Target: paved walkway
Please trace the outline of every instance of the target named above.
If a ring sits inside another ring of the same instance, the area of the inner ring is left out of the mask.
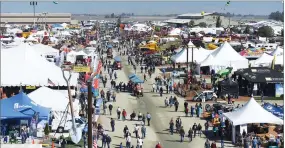
[[[174,108],[164,108],[164,100],[166,96],[169,97],[175,94],[164,94],[162,98],[158,94],[150,92],[154,81],[154,76],[143,84],[144,92],[144,97],[140,97],[140,99],[135,98],[128,93],[117,93],[117,102],[113,103],[114,108],[112,117],[116,117],[116,110],[118,105],[122,109],[126,109],[128,116],[134,110],[137,114],[139,111],[145,114],[148,112],[152,115],[151,126],[147,128],[147,132],[146,139],[144,139],[144,147],[149,148],[154,148],[157,142],[160,141],[163,147],[164,148],[173,148],[177,147],[181,148],[198,147],[196,148],[204,147],[205,136],[199,137],[194,138],[192,142],[188,142],[187,138],[183,143],[179,142],[180,138],[178,134],[170,135],[168,131],[169,123],[170,119],[173,118],[181,117],[184,128],[187,134],[190,127],[195,123],[199,123],[203,126],[205,121],[195,117],[192,118],[184,116],[183,109],[184,98],[178,97],[178,101],[180,102],[179,112],[174,112]],[[122,138],[123,134],[123,128],[126,124],[133,132],[134,124],[139,123],[135,121],[120,121],[116,120],[116,132],[107,132],[112,138],[112,145],[117,146],[122,142],[125,147],[125,139]],[[127,57],[123,57],[123,66],[124,66],[122,70],[117,70],[118,78],[117,83],[121,81],[126,83],[128,80],[127,74],[128,75],[134,72],[131,66],[127,65]],[[105,129],[111,129],[110,122],[110,114],[105,116],[100,116],[100,122],[104,124]],[[136,140],[133,138],[131,143],[136,145]],[[232,144],[225,144],[226,147],[232,147]],[[159,71],[157,68],[155,75],[159,75]],[[137,73],[138,76],[143,77],[143,74]],[[220,145],[217,140],[217,146],[221,146]],[[101,142],[99,140],[99,146],[101,146]],[[107,84],[108,88],[111,84]],[[192,105],[192,103],[189,104]]]

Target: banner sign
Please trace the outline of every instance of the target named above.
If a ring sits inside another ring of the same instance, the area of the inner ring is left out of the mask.
[[[74,72],[90,72],[90,67],[86,66],[74,66],[73,69]]]

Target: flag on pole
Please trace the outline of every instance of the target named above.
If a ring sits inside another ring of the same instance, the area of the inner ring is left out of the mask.
[[[273,69],[274,71],[274,69],[276,58],[275,54],[271,64],[271,69]]]
[[[93,148],[97,148],[97,143],[96,139],[94,139],[93,144]]]
[[[51,86],[55,86],[55,82],[54,84],[48,77],[48,84],[53,85]]]

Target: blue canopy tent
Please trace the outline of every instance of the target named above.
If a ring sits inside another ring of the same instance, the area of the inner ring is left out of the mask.
[[[60,28],[58,27],[64,27],[60,24],[53,24],[52,27],[54,28],[58,28],[56,27]]]
[[[111,45],[107,45],[107,48],[113,48],[113,46]]]
[[[144,83],[144,81],[137,77],[135,77],[130,80],[134,83]]]
[[[132,73],[132,74],[129,75],[128,78],[131,79],[135,77],[136,77],[136,75]]]
[[[122,61],[120,56],[115,56],[117,57],[114,57],[115,62],[121,62]]]
[[[270,112],[276,116],[282,119],[284,118],[284,107],[278,106],[273,105],[273,104],[268,103],[264,103],[263,108],[269,112]]]
[[[49,114],[51,109],[40,106],[31,100],[25,93],[22,92],[10,98],[6,99],[0,100],[1,108],[1,120],[10,119],[18,119],[16,118],[24,119],[28,119],[32,118],[35,113],[39,113],[39,119],[46,120],[50,119],[49,118]]]

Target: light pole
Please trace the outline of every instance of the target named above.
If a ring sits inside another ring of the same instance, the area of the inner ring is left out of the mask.
[[[44,12],[42,13],[44,16],[44,29],[47,30],[46,28],[47,22],[47,16],[48,12]]]
[[[35,20],[36,22],[35,18],[36,20],[35,13],[35,8],[37,5],[37,1],[32,1],[31,0],[30,5],[33,6],[34,21],[33,25],[35,28]]]

